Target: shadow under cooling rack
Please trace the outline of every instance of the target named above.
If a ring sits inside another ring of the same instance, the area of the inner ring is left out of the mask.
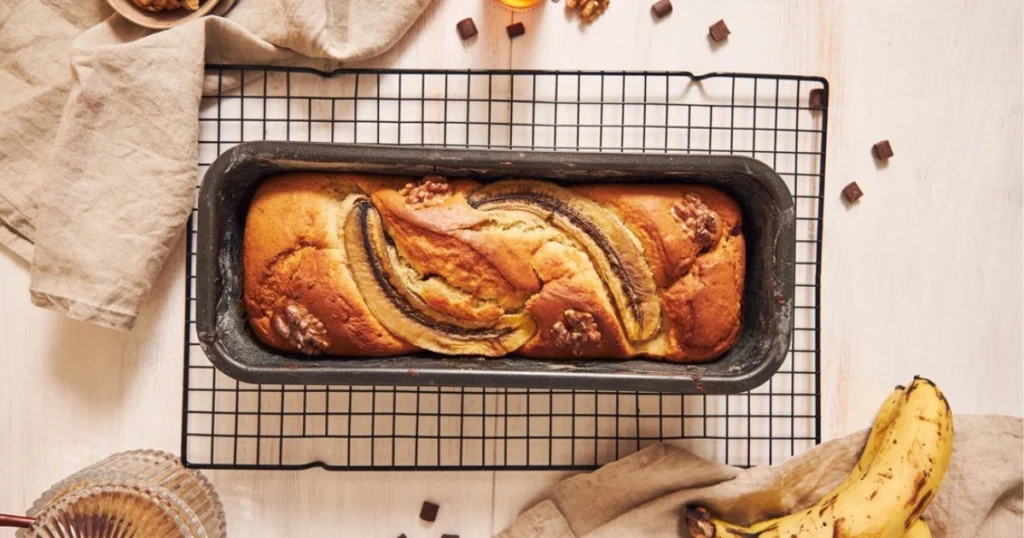
[[[319,467],[330,469],[589,469],[663,440],[678,440],[702,456],[740,466],[776,463],[820,442],[819,288],[828,88],[824,78],[758,74],[712,74],[697,76],[683,72],[594,72],[342,70],[327,74],[308,70],[241,66],[209,66],[199,125],[199,178],[218,155],[241,141],[266,140],[536,150],[736,154],[754,157],[775,168],[793,193],[797,216],[796,289],[793,336],[786,362],[769,382],[740,396],[458,387],[328,386],[256,385],[238,382],[215,370],[199,347],[195,329],[195,213],[188,226],[182,458],[195,468],[277,469]],[[826,105],[814,108],[808,105],[811,90],[822,91]]]

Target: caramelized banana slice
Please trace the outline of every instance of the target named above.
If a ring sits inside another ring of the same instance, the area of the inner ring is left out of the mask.
[[[642,341],[650,338],[658,332],[661,322],[661,308],[651,270],[644,260],[644,255],[623,224],[610,212],[588,198],[553,184],[527,180],[507,180],[486,185],[469,195],[467,200],[470,205],[482,210],[498,208],[526,211],[548,219],[584,247],[610,292],[628,338],[632,341]]]
[[[346,252],[356,285],[370,309],[384,327],[397,336],[416,346],[435,352],[449,354],[474,354],[488,356],[504,355],[522,346],[536,333],[537,327],[533,319],[526,313],[506,315],[487,325],[457,319],[433,309],[403,285],[393,264],[395,253],[390,252],[379,213],[366,199],[357,202],[347,217],[343,227]]]

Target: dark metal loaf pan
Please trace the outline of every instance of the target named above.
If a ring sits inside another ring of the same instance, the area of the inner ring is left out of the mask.
[[[790,339],[794,289],[795,219],[791,195],[780,177],[763,163],[744,157],[716,156],[492,151],[270,142],[240,144],[221,155],[209,169],[199,193],[197,329],[201,345],[214,365],[230,376],[250,383],[481,386],[709,393],[738,393],[760,385],[776,372],[785,359]],[[513,356],[498,358],[446,357],[426,352],[389,358],[314,358],[283,353],[263,346],[249,330],[242,305],[241,241],[247,209],[254,190],[266,178],[280,173],[305,170],[339,171],[418,176],[435,173],[452,177],[469,177],[486,182],[510,177],[547,179],[566,184],[593,182],[680,182],[712,185],[732,195],[742,207],[747,248],[747,268],[741,333],[737,343],[719,359],[702,364],[677,364],[644,360],[549,361]]]

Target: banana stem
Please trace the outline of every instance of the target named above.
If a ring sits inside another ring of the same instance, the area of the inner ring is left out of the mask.
[[[699,506],[688,506],[685,510],[686,525],[689,533],[692,538],[715,538],[716,534],[715,526],[710,513],[707,509]]]

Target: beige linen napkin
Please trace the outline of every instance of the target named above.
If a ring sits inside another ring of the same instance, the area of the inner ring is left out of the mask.
[[[146,294],[182,231],[195,196],[199,106],[206,63],[261,64],[300,64],[332,70],[342,61],[366,58],[385,52],[408,30],[430,0],[240,0],[226,17],[207,17],[158,34],[143,30],[110,13],[102,0],[11,0],[0,2],[0,169],[0,241],[32,264],[31,293],[35,304],[105,326],[130,330]]]
[[[777,466],[743,470],[701,459],[686,450],[666,444],[653,445],[589,474],[575,476],[554,487],[546,498],[520,515],[498,538],[571,538],[674,537],[687,536],[681,510],[690,503],[701,504],[737,523],[748,524],[810,506],[843,480],[852,469],[866,440],[866,431],[818,446]],[[1024,422],[1019,418],[992,416],[956,417],[954,452],[944,484],[924,515],[935,537],[1024,537],[1022,510],[1024,499],[1024,463],[1022,459]]]

